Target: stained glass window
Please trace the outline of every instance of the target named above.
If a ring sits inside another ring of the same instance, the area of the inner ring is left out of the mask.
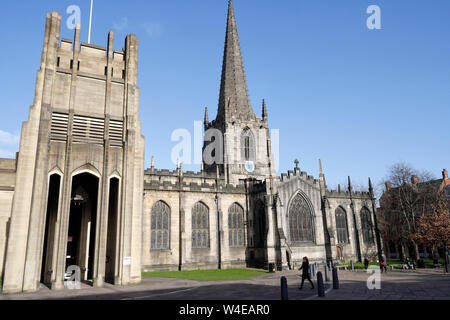
[[[313,217],[311,209],[303,195],[298,193],[291,202],[289,209],[289,216],[290,238],[291,242],[295,243],[302,242],[314,242],[314,236]]]
[[[361,220],[361,226],[363,237],[364,242],[370,244],[374,243],[373,242],[373,232],[372,234],[373,228],[372,230],[371,214],[369,210],[365,207],[364,206],[361,210],[360,214]]]
[[[239,204],[235,203],[229,208],[228,217],[229,241],[229,247],[240,247],[244,246],[244,210]]]
[[[204,204],[199,202],[194,205],[192,212],[192,248],[209,248],[209,211],[208,207]]]
[[[169,249],[170,222],[170,209],[168,205],[161,201],[157,201],[154,205],[152,209],[151,216],[151,250],[165,250]]]
[[[342,207],[338,207],[335,211],[336,229],[338,243],[348,243],[348,238],[347,217],[346,212]]]

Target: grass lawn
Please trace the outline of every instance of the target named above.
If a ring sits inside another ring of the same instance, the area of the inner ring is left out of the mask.
[[[388,259],[387,260],[387,264],[388,266],[392,266],[395,269],[403,269],[403,265],[406,264],[401,259],[395,258],[390,258]],[[412,265],[412,262],[411,263]]]
[[[433,259],[423,259],[426,264],[429,263],[429,264],[433,264]],[[440,264],[444,264],[445,263],[444,259],[438,259],[438,263]]]
[[[354,269],[365,269],[364,263],[360,262],[354,262]],[[375,262],[369,262],[369,266],[375,265],[373,266],[379,266],[379,264]],[[347,268],[350,269],[351,269],[351,265],[352,264],[348,263]]]
[[[403,261],[399,259],[391,258],[392,259],[387,259],[388,266],[392,265],[394,268],[395,269],[403,269],[404,261]],[[421,259],[423,260],[425,264],[425,268],[434,268],[433,260],[431,259]],[[439,258],[438,263],[443,265],[445,263],[444,260],[445,259],[440,259]],[[412,265],[412,260],[411,263]]]
[[[388,264],[404,264],[403,260],[392,258],[388,259],[387,258]],[[433,259],[428,259],[424,258],[421,260],[424,260],[424,263],[432,264],[433,263]],[[444,263],[444,259],[440,259],[439,258],[438,263],[442,264]],[[410,258],[410,260],[412,264],[412,260]]]
[[[250,280],[257,276],[263,275],[268,273],[266,271],[262,271],[246,269],[226,269],[224,270],[203,270],[181,271],[153,272],[146,272],[142,273],[143,278],[144,277],[175,278],[179,279],[183,279],[201,281],[219,281],[242,280]]]
[[[388,265],[393,264],[403,264],[405,263],[401,260],[396,258],[389,258],[388,257],[387,262]]]

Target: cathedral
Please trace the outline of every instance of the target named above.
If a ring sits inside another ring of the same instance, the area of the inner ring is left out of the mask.
[[[328,190],[320,159],[318,179],[300,170],[298,160],[293,170],[278,177],[274,168],[267,106],[263,100],[261,117],[256,115],[250,103],[232,0],[229,4],[217,118],[210,121],[206,109],[204,120],[205,136],[201,172],[184,172],[182,162],[175,171],[156,169],[152,160],[151,168],[144,169],[144,139],[139,118],[138,55],[138,38],[128,34],[122,51],[113,50],[114,32],[109,32],[107,48],[80,42],[80,27],[76,27],[74,40],[60,39],[61,17],[56,11],[47,15],[41,63],[37,74],[35,97],[27,120],[22,127],[20,150],[15,159],[0,159],[0,274],[3,279],[2,293],[35,292],[42,283],[54,290],[63,289],[66,272],[70,266],[78,266],[81,280],[100,288],[106,282],[116,285],[139,284],[142,272],[176,270],[241,268],[266,268],[273,265],[279,270],[292,269],[306,256],[313,262],[323,263],[328,262],[360,261],[365,258],[375,259],[382,254],[381,240],[377,224],[375,200],[370,180],[368,193],[353,191],[350,179],[348,190]]]

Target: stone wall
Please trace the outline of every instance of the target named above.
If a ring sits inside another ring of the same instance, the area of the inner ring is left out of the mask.
[[[357,257],[357,252],[356,247],[357,243],[355,240],[356,234],[358,234],[361,255],[363,260],[365,256],[373,256],[377,253],[376,245],[375,230],[373,230],[373,235],[374,243],[365,243],[363,239],[361,223],[361,216],[360,214],[363,207],[367,208],[372,215],[373,216],[372,209],[370,201],[370,197],[368,193],[355,192],[352,196],[354,207],[354,211],[356,219],[356,226],[357,232],[355,232],[355,222],[351,205],[352,203],[349,192],[342,192],[333,191],[328,193],[328,207],[332,221],[334,234],[334,238],[337,239],[336,226],[336,217],[335,213],[337,208],[340,207],[345,211],[347,219],[348,235],[349,239],[348,243],[342,244],[335,244],[341,247],[344,260],[347,261],[351,260],[355,261]],[[373,217],[372,218],[372,224],[373,222]]]
[[[16,160],[12,159],[0,159],[0,278],[2,274],[5,256],[6,243],[8,234],[9,224],[11,214],[11,210],[14,193],[15,184],[16,164]]]
[[[213,269],[218,267],[218,240],[217,219],[219,215],[220,226],[221,262],[223,268],[246,266],[246,245],[240,248],[230,248],[228,234],[228,211],[232,204],[237,203],[245,210],[246,206],[246,198],[245,189],[241,186],[234,187],[221,184],[216,189],[216,183],[211,176],[204,178],[203,174],[186,173],[180,178],[178,171],[155,171],[151,174],[148,170],[144,180],[146,181],[145,188],[144,210],[142,227],[143,241],[142,267],[144,271],[161,270],[177,270],[180,265],[180,231],[181,233],[181,266],[182,270],[197,269]],[[169,248],[165,250],[151,250],[151,215],[153,207],[158,201],[162,201],[170,207],[170,235]],[[209,247],[202,249],[192,248],[192,209],[198,201],[207,206],[209,214]],[[161,184],[157,183],[159,177],[166,182]],[[179,183],[174,180],[182,179],[181,188]],[[193,180],[202,181],[202,184],[196,184]],[[218,198],[218,205],[216,205],[216,194]]]
[[[322,262],[327,260],[327,249],[334,261],[338,258],[337,250],[339,245],[343,261],[357,260],[357,245],[355,227],[351,205],[353,203],[356,220],[356,226],[362,259],[366,256],[374,257],[377,253],[374,228],[372,231],[374,242],[366,244],[363,240],[360,214],[362,209],[366,208],[370,213],[372,226],[374,226],[371,198],[368,192],[356,192],[352,193],[340,191],[330,191],[326,189],[324,174],[318,180],[297,168],[282,175],[275,185],[279,198],[277,206],[278,222],[286,239],[282,244],[283,265],[286,265],[286,258],[287,252],[291,252],[291,258],[296,264],[300,263],[303,256],[307,256],[312,261]],[[311,243],[292,244],[290,240],[289,219],[289,210],[292,199],[299,193],[309,200],[314,216],[315,241]],[[336,217],[335,212],[338,207],[342,207],[346,212],[348,232],[348,243],[342,244],[337,243]]]

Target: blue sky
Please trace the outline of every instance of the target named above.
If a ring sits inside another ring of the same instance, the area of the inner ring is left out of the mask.
[[[378,183],[385,174],[388,166],[399,161],[406,161],[418,168],[428,169],[438,177],[443,168],[449,165],[450,107],[450,2],[446,0],[417,1],[389,0],[348,0],[344,1],[326,0],[233,0],[235,8],[251,101],[255,111],[259,116],[263,97],[267,101],[270,128],[280,129],[280,173],[293,169],[296,157],[300,160],[301,169],[317,177],[319,159],[321,157],[329,186],[342,183],[349,174],[357,184],[365,184],[369,176]],[[92,43],[105,46],[109,29],[115,30],[115,49],[122,49],[126,34],[135,33],[140,40],[139,85],[141,90],[140,115],[146,140],[146,167],[150,166],[151,156],[155,155],[156,167],[173,169],[175,165],[171,161],[171,150],[177,143],[170,140],[174,129],[183,128],[193,132],[195,121],[202,121],[204,107],[208,105],[211,120],[216,116],[227,11],[227,0],[141,0],[117,1],[95,0]],[[51,0],[47,1],[2,1],[0,66],[1,70],[0,157],[11,157],[17,151],[21,125],[28,117],[28,110],[33,101],[36,72],[39,66],[46,12],[56,10],[63,15],[62,37],[73,38],[73,32],[64,25],[69,16],[66,11],[70,5],[78,5],[82,11],[82,41],[87,42],[90,0]],[[382,30],[369,30],[366,26],[368,5],[378,5],[381,9]],[[200,166],[184,166],[189,170],[198,170]]]

